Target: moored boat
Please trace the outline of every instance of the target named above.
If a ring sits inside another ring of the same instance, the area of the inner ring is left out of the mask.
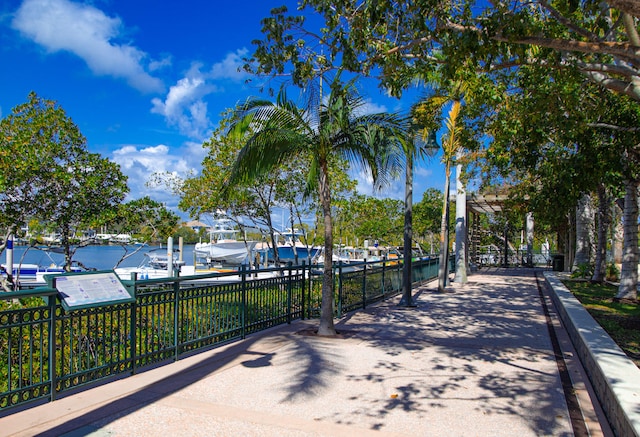
[[[216,220],[214,225],[210,232],[210,242],[196,244],[194,250],[197,257],[205,259],[208,264],[219,263],[231,265],[239,265],[247,262],[251,259],[251,255],[257,243],[256,241],[246,241],[237,239],[237,235],[240,231],[231,227],[232,220],[222,218]]]
[[[147,279],[166,278],[171,276],[168,269],[169,265],[169,259],[168,254],[160,254],[151,252],[149,253],[145,253],[143,261],[136,267],[119,267],[115,269],[115,273],[122,279],[128,280],[132,278],[132,273],[136,273],[138,279]],[[180,272],[181,268],[185,265],[184,261],[178,259],[174,254],[172,262],[172,272]]]
[[[279,263],[286,264],[290,262],[294,264],[300,264],[304,261],[308,264],[312,262],[321,252],[322,248],[317,246],[310,246],[301,242],[301,237],[305,237],[304,233],[296,229],[292,231],[290,227],[284,232],[278,232],[277,236],[282,237],[282,241],[278,242],[277,248]],[[275,251],[269,246],[261,250],[261,256],[271,260],[275,260]]]

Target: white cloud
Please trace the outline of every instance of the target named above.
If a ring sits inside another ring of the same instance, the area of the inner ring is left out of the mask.
[[[220,84],[226,81],[239,82],[246,78],[247,74],[238,70],[243,64],[242,57],[247,54],[247,49],[240,49],[235,52],[228,53],[222,61],[214,64],[209,70],[204,70],[203,63],[194,63],[184,77],[178,80],[176,84],[171,86],[164,100],[157,98],[152,99],[152,113],[163,115],[168,125],[178,127],[181,133],[195,139],[203,140],[210,135],[211,122],[209,118],[207,105],[204,100],[209,94],[224,92],[224,87]]]
[[[404,179],[399,179],[391,180],[388,185],[377,191],[373,189],[373,180],[370,173],[362,170],[357,172],[353,171],[350,172],[350,176],[357,181],[357,185],[356,189],[358,193],[369,196],[383,198],[404,199]]]
[[[365,105],[359,109],[363,113],[358,115],[361,115],[374,114],[388,112],[388,110],[385,105],[380,105],[375,103],[370,99],[368,97],[365,101]]]
[[[67,0],[25,0],[15,14],[11,25],[26,37],[45,48],[48,52],[68,51],[83,59],[94,74],[125,79],[132,87],[145,92],[156,92],[164,89],[162,82],[145,71],[143,64],[147,57],[146,53],[129,44],[113,41],[120,36],[123,26],[119,18],[112,18],[93,6],[75,3]]]
[[[149,71],[156,71],[172,65],[172,60],[171,56],[165,56],[165,57],[159,60],[151,61],[148,66]]]
[[[184,78],[180,79],[175,85],[171,86],[164,102],[159,98],[152,99],[152,113],[156,113],[164,116],[168,125],[178,127],[181,133],[193,138],[202,139],[207,135],[210,124],[207,113],[207,104],[202,100],[206,95],[218,90],[215,85],[207,83],[206,78],[200,71],[199,65],[195,64]]]
[[[226,57],[220,62],[213,65],[210,71],[209,78],[216,80],[217,79],[227,79],[238,82],[247,78],[248,74],[241,69],[244,64],[243,58],[248,53],[248,49],[240,49],[233,53],[228,53]]]
[[[432,174],[433,176],[433,170],[422,167],[417,167],[415,168],[414,169],[414,178],[418,177],[422,177],[426,178],[431,176]]]
[[[147,186],[153,173],[167,173],[182,179],[198,172],[201,165],[203,150],[199,144],[200,152],[194,143],[188,143],[182,148],[174,150],[165,145],[145,146],[126,145],[114,151],[111,159],[120,165],[122,171],[128,178],[128,183],[130,190],[128,199],[136,199],[147,196],[166,205],[177,213],[177,204],[180,199],[164,186]]]

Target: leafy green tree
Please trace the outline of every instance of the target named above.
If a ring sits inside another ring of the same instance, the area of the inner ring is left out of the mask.
[[[445,166],[445,176],[444,197],[442,213],[440,241],[439,275],[438,290],[443,292],[447,282],[449,258],[449,209],[451,167],[461,146],[458,136],[460,128],[457,123],[461,108],[461,104],[460,100],[454,100],[453,104],[450,110],[449,115],[446,121],[447,132],[442,142],[443,156],[442,160]]]
[[[195,231],[195,230],[188,226],[180,226],[173,234],[174,241],[178,241],[179,237],[183,239],[184,243],[189,244],[193,244],[198,243],[201,237],[205,237],[204,233],[199,233]]]
[[[251,100],[237,109],[239,120],[235,126],[234,132],[242,137],[248,128],[253,131],[237,159],[230,182],[230,187],[239,182],[250,180],[273,169],[293,156],[301,156],[309,162],[307,177],[307,194],[316,190],[322,209],[324,232],[324,254],[325,258],[322,291],[322,305],[318,335],[336,335],[333,320],[333,307],[334,291],[332,263],[333,247],[332,204],[330,174],[330,163],[334,155],[341,156],[370,170],[377,184],[383,183],[394,168],[401,168],[395,137],[404,127],[404,120],[394,114],[361,114],[365,101],[355,92],[353,80],[345,85],[341,83],[338,75],[331,84],[329,94],[325,100],[313,93],[305,107],[301,108],[287,98],[285,92],[281,91],[275,103],[262,100]]]
[[[440,224],[443,194],[440,190],[433,188],[429,188],[424,191],[422,199],[414,205],[413,211],[414,229],[417,236],[424,246],[427,242],[427,235],[431,238],[435,234],[440,232]]]
[[[635,174],[634,159],[620,159],[632,153],[630,147],[636,140],[637,106],[627,98],[608,93],[602,94],[601,90],[572,72],[556,71],[551,75],[544,69],[533,67],[522,67],[512,89],[520,90],[503,98],[504,103],[487,121],[487,129],[494,139],[484,156],[490,167],[497,172],[497,180],[507,178],[515,187],[513,191],[534,213],[537,223],[551,225],[560,230],[567,229],[579,200],[586,193],[620,193],[623,187],[622,176]],[[606,249],[606,210],[599,213],[599,268],[594,269],[594,280],[601,278],[603,254]],[[488,171],[484,180],[496,179]],[[601,196],[600,206],[605,207],[608,202]]]
[[[8,228],[10,234],[15,232],[16,228],[25,224],[31,219],[42,215],[51,197],[43,188],[51,170],[47,167],[51,160],[62,152],[58,142],[59,131],[73,133],[77,130],[66,117],[63,110],[52,101],[41,99],[33,92],[28,95],[28,102],[15,107],[9,115],[0,121],[0,222],[3,228]]]
[[[347,199],[341,211],[340,221],[343,222],[343,227],[349,227],[349,237],[353,245],[360,244],[366,239],[372,241],[377,240],[386,245],[398,245],[401,240],[402,220],[402,201],[388,198],[378,198],[360,194],[356,194]]]
[[[1,124],[0,168],[4,169],[1,173],[0,180],[4,193],[2,203],[6,219],[13,221],[12,225],[22,224],[27,217],[35,217],[60,229],[65,256],[65,268],[70,269],[72,259],[71,238],[81,227],[106,211],[117,207],[128,191],[126,180],[118,165],[87,150],[86,140],[74,123],[55,102],[39,98],[35,93],[30,93],[28,102],[15,108]],[[16,170],[9,170],[13,166]]]
[[[118,165],[96,154],[89,153],[85,150],[76,150],[63,158],[58,157],[57,167],[52,168],[51,178],[46,188],[51,197],[45,212],[44,218],[52,223],[56,224],[61,231],[61,242],[65,255],[65,268],[70,268],[73,254],[76,250],[71,248],[71,237],[87,223],[108,209],[116,208],[123,199],[128,189],[126,183],[126,177],[122,174]]]
[[[640,46],[640,39],[634,19],[640,16],[640,9],[634,3],[616,0],[580,4],[560,1],[481,3],[468,1],[460,3],[437,1],[388,2],[372,0],[303,0],[300,9],[310,8],[323,19],[322,26],[313,30],[302,15],[290,15],[285,7],[272,9],[272,16],[263,20],[264,39],[256,42],[254,57],[260,63],[246,65],[250,70],[269,75],[282,74],[288,66],[293,68],[293,79],[301,83],[323,71],[338,67],[358,73],[378,75],[385,89],[401,92],[418,72],[432,71],[445,63],[445,74],[468,62],[473,70],[489,72],[508,71],[520,65],[536,64],[543,60],[549,68],[574,68],[590,81],[619,94],[627,95],[636,101],[640,101],[639,73],[640,55],[633,47]]]

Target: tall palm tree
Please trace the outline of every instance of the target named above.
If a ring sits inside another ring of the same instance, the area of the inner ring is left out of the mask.
[[[438,290],[443,291],[446,286],[448,272],[449,222],[449,208],[451,168],[457,156],[462,150],[459,132],[461,128],[457,122],[462,108],[462,99],[468,88],[467,83],[461,80],[443,84],[438,82],[436,78],[431,78],[431,83],[437,86],[436,93],[420,100],[412,109],[413,118],[424,125],[421,131],[424,138],[429,133],[433,134],[440,122],[440,114],[444,106],[451,103],[451,108],[445,123],[447,130],[442,140],[442,161],[445,166],[445,182],[442,213],[440,241],[439,273]]]
[[[418,120],[419,116],[412,114],[412,125],[410,137],[406,138],[402,143],[405,156],[405,191],[404,214],[404,231],[403,252],[404,256],[402,288],[403,292],[403,296],[400,302],[401,306],[411,307],[415,306],[412,299],[412,265],[411,260],[413,237],[413,174],[415,162],[433,156],[439,147],[437,144],[435,128],[430,128],[420,125]],[[417,108],[413,107],[412,112]]]
[[[443,156],[442,160],[445,166],[445,185],[443,209],[441,225],[438,290],[443,292],[446,285],[446,281],[448,273],[449,256],[449,208],[451,167],[461,147],[458,133],[460,129],[457,122],[461,109],[461,100],[457,99],[453,101],[446,123],[447,131],[442,142]]]
[[[249,126],[254,132],[243,147],[234,165],[229,186],[239,180],[249,180],[274,168],[294,156],[302,156],[308,159],[307,194],[317,191],[324,222],[324,254],[325,260],[323,274],[321,313],[318,335],[336,335],[333,319],[334,293],[333,269],[331,261],[333,257],[333,233],[331,203],[330,165],[334,156],[341,156],[371,172],[376,188],[383,185],[403,166],[402,151],[398,138],[405,132],[405,119],[396,114],[385,113],[365,114],[365,100],[356,91],[353,79],[344,85],[337,74],[330,87],[330,92],[325,101],[318,93],[312,93],[303,109],[288,99],[283,89],[279,94],[275,103],[263,100],[250,100],[236,110],[237,121],[234,126],[235,133],[241,135]]]

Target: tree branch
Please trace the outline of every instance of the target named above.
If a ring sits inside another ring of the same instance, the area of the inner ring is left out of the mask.
[[[633,63],[640,63],[640,47],[634,47],[632,44],[623,42],[594,41],[580,41],[567,39],[551,38],[532,36],[512,39],[499,34],[496,34],[488,37],[493,40],[499,42],[528,45],[534,45],[549,48],[560,51],[572,51],[593,54],[607,54],[620,57]],[[462,32],[474,32],[479,34],[483,32],[478,27],[465,26],[455,23],[447,22],[444,27],[451,30]]]
[[[578,62],[577,64],[578,68],[582,71],[588,71],[604,73],[615,74],[631,79],[638,77],[638,71],[632,68],[619,64],[618,65],[612,64],[590,63]]]
[[[631,15],[636,17],[640,17],[640,3],[636,0],[606,0],[607,3],[614,8],[618,9]]]
[[[587,30],[580,27],[576,25],[572,22],[563,16],[559,11],[554,8],[545,0],[539,0],[539,4],[551,14],[557,21],[563,25],[568,29],[591,40],[598,40],[597,36]]]
[[[640,89],[632,83],[613,78],[596,71],[583,71],[584,74],[592,81],[612,91],[629,96],[636,101],[640,101]]]
[[[603,128],[608,129],[625,132],[639,132],[640,128],[626,127],[619,126],[606,123],[588,123],[587,125],[588,127],[599,128]]]

